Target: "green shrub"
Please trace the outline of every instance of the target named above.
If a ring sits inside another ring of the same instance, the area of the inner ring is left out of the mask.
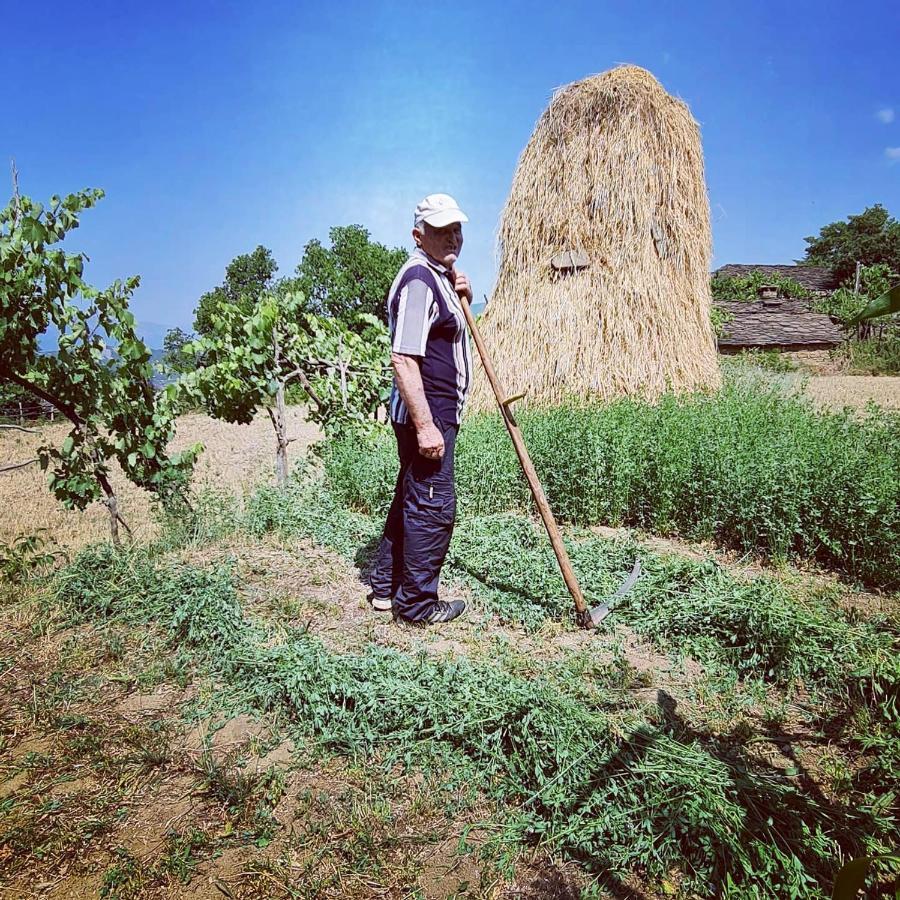
[[[758,381],[732,380],[717,395],[665,396],[655,406],[627,398],[602,406],[561,407],[523,414],[518,421],[553,510],[561,520],[580,525],[630,525],[662,534],[678,534],[692,540],[708,540],[778,559],[793,557],[814,560],[873,586],[897,587],[900,576],[900,416],[881,412],[861,420],[849,413],[816,412],[809,404]],[[531,509],[530,495],[499,417],[490,415],[467,419],[460,432],[457,454],[457,486],[461,516]],[[346,442],[326,450],[324,462],[329,481],[338,502],[380,518],[387,512],[396,468],[392,434],[386,429],[370,443]]]
[[[206,486],[190,498],[190,503],[177,508],[158,506],[154,509],[154,513],[162,528],[161,546],[172,548],[205,543],[224,538],[238,528],[241,517],[239,500],[231,490]]]
[[[849,287],[841,287],[836,290],[817,300],[814,305],[816,311],[830,316],[843,322],[847,322],[863,310],[868,302],[868,297],[857,293]]]
[[[351,561],[362,548],[374,541],[383,525],[364,515],[342,508],[322,486],[313,482],[304,483],[294,479],[284,488],[269,486],[261,487],[247,501],[244,526],[252,533],[259,534],[276,531],[286,534],[310,537],[331,548]]]
[[[781,374],[798,371],[798,365],[790,356],[777,350],[767,350],[755,349],[753,350],[742,350],[738,356],[738,360],[749,365],[754,365],[767,370]]]
[[[710,309],[710,321],[715,335],[717,339],[723,336],[726,330],[726,326],[733,320],[734,316],[717,305],[712,305]]]
[[[714,276],[711,280],[711,292],[714,300],[731,301],[753,301],[758,299],[760,286],[771,285],[777,287],[779,296],[793,298],[806,298],[811,296],[810,291],[793,279],[774,272],[764,272],[760,270],[755,270],[745,276]]]
[[[36,576],[43,574],[59,560],[65,558],[64,551],[53,549],[54,541],[46,536],[46,529],[41,528],[30,534],[20,534],[10,542],[0,544],[0,581],[7,581],[11,584],[21,584]]]
[[[878,375],[900,375],[900,325],[880,336],[861,340],[852,339],[846,343],[845,350],[848,360],[848,369],[853,374]]]

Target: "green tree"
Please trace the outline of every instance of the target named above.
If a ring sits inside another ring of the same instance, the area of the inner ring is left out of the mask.
[[[885,317],[897,314],[900,310],[900,277],[884,263],[860,268],[859,291],[845,285],[817,301],[816,308],[838,320],[847,328],[848,339],[841,348],[851,372],[859,374],[897,374],[900,370],[900,335]]]
[[[213,317],[220,306],[227,303],[239,307],[245,315],[249,315],[263,293],[271,287],[273,279],[278,267],[270,250],[260,244],[250,253],[237,256],[226,268],[224,283],[201,296],[195,315],[194,327],[198,335],[205,335],[211,331]]]
[[[887,210],[881,204],[875,204],[857,215],[851,215],[847,219],[825,225],[817,236],[805,237],[807,246],[802,264],[824,266],[830,269],[840,281],[846,281],[854,276],[857,261],[866,266],[885,264],[893,271],[900,271],[900,222],[890,216]]]
[[[39,465],[50,470],[49,487],[66,507],[80,509],[102,497],[108,509],[113,542],[119,544],[118,525],[126,527],[110,479],[110,461],[115,458],[129,479],[167,502],[183,496],[198,448],[170,456],[166,448],[175,431],[175,387],[156,395],[151,385],[151,353],[135,332],[135,320],[127,305],[140,280],[135,276],[98,291],[83,279],[85,255],[67,253],[57,246],[79,223],[79,214],[102,199],[103,191],[87,190],[61,198],[53,196],[47,208],[15,192],[11,201],[0,213],[0,380],[14,384],[32,396],[50,404],[71,422],[71,428],[59,447],[46,444],[38,448]],[[52,325],[59,331],[57,353],[41,354],[38,339]]]
[[[249,316],[237,305],[224,303],[212,315],[210,332],[191,345],[190,351],[202,357],[205,364],[182,378],[179,385],[188,397],[201,401],[211,416],[235,423],[249,423],[258,410],[265,409],[270,418],[276,437],[276,478],[283,486],[288,476],[287,447],[295,439],[287,434],[285,395],[290,385],[299,386],[302,400],[309,403],[309,417],[331,435],[369,424],[388,392],[386,328],[371,316],[351,329],[341,321],[305,314],[306,299],[297,291],[273,290],[261,296]]]
[[[390,249],[382,244],[371,240],[367,229],[359,225],[333,227],[329,233],[331,247],[325,247],[317,239],[307,243],[297,270],[296,288],[309,298],[311,311],[316,314],[338,318],[347,323],[360,322],[355,316],[367,314],[386,322],[386,295],[398,270],[409,255],[403,248]]]
[[[869,303],[885,294],[898,279],[898,275],[892,272],[886,264],[874,264],[876,265],[860,267],[859,291],[847,285],[816,301],[815,306],[817,310],[838,319],[845,324],[857,320],[861,312]]]
[[[164,337],[162,363],[167,371],[182,374],[195,368],[197,364],[197,357],[187,349],[196,337],[177,327],[167,330]]]

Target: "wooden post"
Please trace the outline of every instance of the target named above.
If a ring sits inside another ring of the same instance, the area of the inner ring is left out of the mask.
[[[511,403],[522,395],[508,398],[496,374],[468,303],[464,296],[459,298],[470,330],[483,364],[488,379],[497,400],[500,411],[549,537],[565,582],[575,604],[578,623],[584,627],[590,627],[591,623],[588,608],[573,569],[555,519],[544,492],[511,409]]]
[[[857,340],[864,340],[870,337],[871,331],[871,325],[867,322],[862,322],[857,324]],[[862,264],[858,259],[855,266],[855,271],[854,294],[858,296],[860,291]]]
[[[111,534],[112,542],[116,549],[121,549],[121,543],[118,528],[119,523],[122,524],[129,536],[133,536],[131,530],[127,523],[122,516],[118,509],[117,498],[110,482],[105,474],[98,473],[97,478],[106,496],[103,502],[107,507],[109,513]]]
[[[117,499],[114,493],[110,493],[107,497],[105,501],[109,514],[110,520],[111,537],[113,545],[118,549],[122,548],[119,535],[118,526],[119,517],[117,506]]]

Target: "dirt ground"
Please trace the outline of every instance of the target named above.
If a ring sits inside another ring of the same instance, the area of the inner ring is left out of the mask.
[[[87,898],[210,900],[219,897],[420,900],[576,900],[591,883],[583,869],[534,850],[524,850],[509,869],[479,855],[479,830],[497,819],[497,811],[481,802],[448,812],[442,777],[345,757],[323,757],[291,739],[290,722],[276,716],[254,717],[236,706],[150,627],[100,623],[55,629],[42,623],[40,607],[0,604],[0,668],[4,676],[0,712],[0,817],[12,822],[0,844],[0,900]],[[578,671],[619,673],[608,685],[610,702],[635,708],[674,709],[689,727],[717,721],[725,734],[739,726],[759,728],[754,751],[770,765],[788,767],[801,758],[808,776],[814,778],[823,750],[808,730],[786,723],[768,737],[750,704],[724,704],[696,661],[666,656],[623,626],[606,635],[571,629],[553,621],[534,634],[496,621],[470,596],[470,613],[439,632],[399,628],[367,606],[357,569],[329,551],[302,539],[240,536],[204,547],[172,551],[172,558],[203,567],[227,561],[234,566],[242,607],[276,639],[288,628],[309,630],[335,651],[355,653],[373,644],[409,654],[488,659],[528,678],[563,662]],[[596,891],[597,899],[661,900],[666,895],[636,884],[628,893]],[[658,551],[706,555],[703,547],[656,544]]]
[[[235,425],[215,420],[203,414],[189,414],[180,419],[172,450],[180,450],[199,442],[205,447],[196,467],[197,483],[239,493],[265,476],[274,466],[274,433],[267,415],[259,415],[250,425]],[[45,529],[63,550],[72,551],[88,543],[109,537],[108,517],[105,507],[97,502],[83,512],[63,509],[45,487],[45,475],[36,464],[26,468],[0,475],[0,545],[22,533]],[[113,480],[123,515],[139,541],[152,537],[155,532],[149,494],[130,484],[115,467]],[[67,430],[66,425],[54,424],[31,434],[15,430],[0,430],[0,464],[24,461],[35,456],[35,450],[44,441],[60,443]],[[306,421],[301,406],[288,409],[288,434],[298,439],[288,447],[291,464],[319,435],[317,429]]]
[[[38,607],[0,604],[0,663],[4,677],[0,727],[0,900],[95,898],[193,900],[280,898],[423,900],[576,900],[588,879],[575,863],[555,860],[544,851],[525,849],[508,869],[480,856],[482,824],[498,818],[488,801],[467,798],[463,784],[448,796],[445,773],[403,770],[375,759],[327,756],[291,739],[289,720],[243,712],[148,627],[97,624],[44,630]],[[229,543],[183,555],[197,565],[230,557],[240,574],[242,603],[274,632],[301,622],[328,643],[355,649],[370,641],[412,653],[472,654],[488,649],[493,637],[515,642],[519,636],[480,615],[456,627],[453,636],[394,628],[362,602],[355,570],[332,554],[301,541],[286,545],[271,538]],[[548,633],[545,656],[584,651],[584,635],[574,643]],[[646,666],[656,671],[679,668],[645,648]],[[638,679],[641,690],[659,681],[649,674]]]
[[[896,410],[900,408],[900,376],[823,375],[811,377],[806,388],[806,395],[819,405],[833,409],[841,409],[848,406],[855,409],[863,409],[871,400],[884,409]]]

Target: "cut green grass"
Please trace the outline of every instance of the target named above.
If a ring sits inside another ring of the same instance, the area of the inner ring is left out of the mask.
[[[414,657],[375,647],[360,655],[330,653],[310,633],[296,632],[276,643],[262,625],[245,620],[228,571],[167,566],[151,558],[94,550],[81,555],[58,579],[57,600],[77,618],[159,623],[173,642],[187,644],[210,671],[237,690],[254,708],[283,711],[321,747],[365,759],[378,752],[387,766],[392,759],[415,766],[430,757],[509,810],[498,840],[545,842],[582,858],[589,867],[623,877],[637,871],[653,881],[680,870],[686,888],[706,895],[763,896],[775,885],[779,895],[813,897],[835,869],[838,854],[881,846],[897,833],[892,819],[855,795],[855,804],[833,804],[798,790],[788,775],[753,764],[740,751],[690,729],[675,713],[656,724],[634,710],[609,711],[578,688],[572,689],[550,677],[522,678],[489,663]],[[360,523],[343,532],[330,524],[337,541],[348,538]]]
[[[844,612],[827,594],[801,600],[776,579],[768,576],[736,578],[715,562],[698,562],[651,554],[634,541],[605,539],[575,529],[567,538],[572,562],[589,604],[598,603],[612,592],[638,556],[645,573],[632,591],[618,603],[608,624],[624,623],[662,646],[733,668],[741,677],[753,677],[782,686],[799,684],[836,693],[843,689],[873,699],[881,692],[887,702],[897,697],[900,669],[891,663],[897,654],[897,623],[881,617],[866,622]],[[572,604],[543,529],[519,516],[507,514],[466,518],[457,524],[445,572],[469,586],[483,605],[504,620],[537,628],[548,619],[571,621]],[[310,537],[363,566],[380,530],[372,517],[343,509],[325,485],[314,480],[299,480],[284,491],[262,488],[250,500],[246,514],[250,528],[258,532],[269,530]]]

